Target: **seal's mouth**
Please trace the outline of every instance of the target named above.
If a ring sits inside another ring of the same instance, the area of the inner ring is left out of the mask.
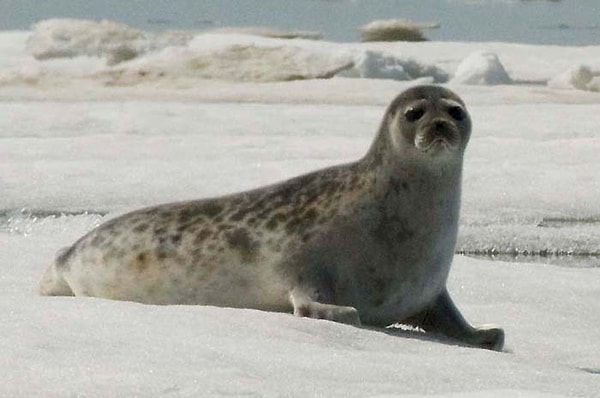
[[[442,150],[456,150],[460,143],[460,134],[457,128],[453,124],[443,120],[436,120],[422,128],[415,136],[415,146],[419,149],[426,152],[430,152]]]

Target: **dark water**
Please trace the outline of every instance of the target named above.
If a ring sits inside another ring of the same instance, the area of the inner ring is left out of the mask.
[[[410,0],[168,0],[92,0],[88,1],[62,0],[49,1],[27,0],[0,0],[0,30],[27,29],[35,22],[43,19],[63,17],[99,20],[108,19],[125,23],[146,30],[183,29],[205,29],[228,26],[267,26],[295,30],[320,31],[328,41],[355,41],[359,39],[357,28],[373,20],[381,19],[402,18],[425,22],[440,22],[441,28],[425,32],[428,39],[448,41],[500,41],[545,44],[572,45],[600,45],[600,1],[596,0]]]

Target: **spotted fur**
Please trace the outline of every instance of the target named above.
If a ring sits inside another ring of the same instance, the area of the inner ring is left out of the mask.
[[[452,304],[445,288],[457,235],[463,153],[470,137],[470,120],[462,100],[447,89],[433,86],[420,86],[408,90],[397,97],[387,109],[375,140],[366,155],[358,161],[317,171],[270,186],[223,197],[163,205],[139,210],[108,221],[62,251],[43,276],[40,285],[40,294],[90,296],[155,304],[200,304],[292,312],[296,315],[314,317],[355,324],[385,325],[402,320],[410,321],[473,345],[497,349],[502,346],[503,332],[494,328],[476,329],[467,324]]]

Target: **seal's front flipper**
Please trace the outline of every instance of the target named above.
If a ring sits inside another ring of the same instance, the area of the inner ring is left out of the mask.
[[[423,328],[426,332],[443,334],[443,335],[469,345],[492,350],[501,351],[504,344],[504,331],[500,328],[492,326],[483,326],[475,328],[469,324],[462,316],[450,297],[447,291],[444,291],[431,305],[421,312],[402,322]]]
[[[357,309],[353,307],[319,303],[310,298],[310,296],[295,288],[290,294],[290,300],[293,306],[294,316],[307,317],[318,319],[324,319],[337,322],[359,326],[361,324]]]

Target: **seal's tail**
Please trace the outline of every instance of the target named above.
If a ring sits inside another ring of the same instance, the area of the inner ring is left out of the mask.
[[[40,295],[49,296],[74,296],[74,293],[66,281],[61,274],[60,270],[61,266],[64,266],[63,262],[65,261],[65,255],[68,249],[62,249],[58,254],[54,262],[46,270],[39,283],[38,291]]]

